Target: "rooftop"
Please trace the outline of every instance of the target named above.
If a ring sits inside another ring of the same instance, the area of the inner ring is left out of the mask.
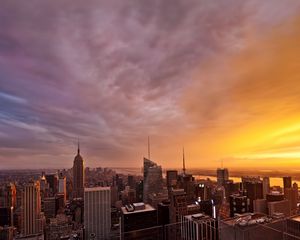
[[[265,214],[257,213],[244,213],[246,214],[242,214],[236,217],[231,218],[223,220],[222,222],[228,225],[234,226],[238,225],[237,226],[245,227],[250,226],[256,224],[260,224],[272,221],[272,219],[266,215]]]
[[[197,221],[195,222],[203,221],[214,220],[213,218],[209,216],[202,213],[198,213],[198,214],[187,215],[183,217],[191,221]]]
[[[142,206],[140,205],[144,204],[145,208],[143,209],[137,209],[133,211],[127,211],[126,207],[121,207],[121,210],[123,214],[131,214],[150,211],[155,211],[155,210],[152,206],[148,204],[140,203],[135,203],[132,205],[138,206]]]
[[[90,188],[84,188],[84,192],[101,191],[108,190],[110,190],[110,187],[92,187]]]

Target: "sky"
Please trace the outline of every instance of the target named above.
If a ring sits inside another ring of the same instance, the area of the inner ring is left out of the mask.
[[[238,169],[300,169],[300,0],[276,0],[270,1],[248,0],[222,0],[218,1],[198,0],[115,0],[105,1],[63,0],[29,1],[1,0],[0,5],[0,169],[31,168],[68,168],[72,166],[79,138],[83,158],[87,167],[142,167],[142,158],[147,155],[147,137],[150,137],[151,159],[166,168],[181,168],[183,145],[185,149],[186,168],[210,168],[223,167]]]

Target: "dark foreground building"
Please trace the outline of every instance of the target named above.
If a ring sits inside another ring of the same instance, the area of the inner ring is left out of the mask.
[[[121,214],[122,224],[121,229],[122,235],[122,239],[139,239],[152,240],[159,239],[159,233],[156,227],[157,225],[157,211],[153,207],[148,204],[140,203],[134,203],[131,205],[127,205],[121,208]]]

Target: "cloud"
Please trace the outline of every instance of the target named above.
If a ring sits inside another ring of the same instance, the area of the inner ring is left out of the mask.
[[[171,166],[170,159],[177,158],[177,147],[186,142],[198,142],[188,138],[200,128],[207,128],[207,132],[222,124],[232,126],[232,123],[242,125],[257,109],[244,113],[242,105],[232,103],[243,97],[233,91],[240,89],[245,92],[250,89],[242,89],[244,85],[237,79],[227,80],[229,72],[233,70],[225,61],[247,49],[250,41],[249,36],[265,36],[270,28],[274,28],[283,22],[299,13],[299,3],[293,1],[284,5],[279,1],[266,3],[225,0],[218,3],[198,0],[187,1],[179,0],[129,1],[92,1],[87,4],[85,1],[31,1],[24,2],[2,1],[0,9],[0,94],[1,103],[0,141],[2,153],[1,161],[8,156],[11,160],[5,167],[9,168],[19,166],[19,155],[23,152],[22,159],[42,159],[40,166],[54,167],[61,162],[67,166],[71,166],[76,139],[80,137],[88,165],[127,165],[136,166],[145,152],[147,134],[153,137],[154,157],[167,166]],[[234,108],[236,113],[234,117],[240,121],[230,121],[233,117],[222,113],[224,109]],[[195,72],[199,72],[203,77],[195,79]],[[247,70],[246,65],[239,68]],[[195,151],[194,158],[198,157]]]
[[[289,20],[268,31],[265,35],[250,38],[247,48],[231,56],[225,55],[208,63],[205,71],[196,74],[194,83],[183,98],[183,105],[191,119],[199,130],[195,131],[211,138],[204,145],[204,149],[208,149],[216,155],[221,155],[228,157],[232,157],[233,161],[228,163],[232,167],[240,167],[244,165],[246,157],[248,166],[259,167],[295,167],[294,159],[300,157],[298,136],[299,130],[299,102],[300,94],[299,79],[300,49],[297,43],[300,39],[299,24],[299,17]],[[271,165],[269,160],[273,160]]]

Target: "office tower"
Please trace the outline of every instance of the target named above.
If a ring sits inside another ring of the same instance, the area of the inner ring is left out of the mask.
[[[205,182],[202,182],[198,183],[195,187],[195,197],[197,200],[198,201],[207,200],[207,191],[206,184]]]
[[[178,183],[177,181],[178,188],[184,189],[184,192],[185,190],[187,196],[187,200],[188,204],[196,202],[195,201],[195,188],[196,188],[194,179],[192,175],[190,174],[186,174],[180,175],[178,177]]]
[[[229,176],[228,169],[226,168],[218,168],[217,171],[217,183],[219,186],[223,186],[225,182],[225,181],[229,180]]]
[[[66,177],[62,175],[64,174],[61,172],[59,173],[58,186],[58,192],[59,194],[63,194],[64,198],[64,203],[66,203],[67,197],[66,181]]]
[[[280,193],[281,192],[272,191],[266,195],[267,205],[268,214],[271,216],[276,215],[279,213],[286,217],[290,216],[290,206],[289,201],[284,199],[284,194]]]
[[[0,226],[6,226],[4,225],[11,226],[12,226],[12,219],[13,215],[10,207],[0,207]]]
[[[91,188],[84,188],[84,222],[86,231],[85,236],[86,239],[108,239],[109,237],[111,225],[111,196],[110,187],[95,187]]]
[[[46,219],[53,218],[55,218],[59,207],[58,198],[56,197],[47,197],[49,198],[44,198],[43,202],[44,206],[44,212]]]
[[[128,181],[127,185],[132,189],[135,189],[135,183],[134,176],[130,175],[128,175]]]
[[[185,161],[185,157],[184,148],[182,157],[183,155],[182,161],[183,165],[182,174],[178,175],[177,180],[177,187],[183,189],[184,189],[185,192],[187,196],[187,203],[189,204],[194,203],[195,199],[195,184],[193,176],[191,174],[187,174],[186,172]]]
[[[166,173],[166,179],[168,192],[170,193],[171,189],[177,185],[178,171],[174,170],[168,170]]]
[[[84,162],[82,157],[80,154],[80,149],[79,144],[78,142],[78,147],[77,154],[74,159],[73,168],[73,198],[83,198],[84,190]]]
[[[50,196],[54,196],[57,193],[58,189],[58,179],[57,174],[46,174],[45,177],[49,187],[49,190]]]
[[[0,188],[0,207],[4,207],[11,208],[11,207],[15,208],[16,206],[16,188],[15,184],[11,183],[7,184],[6,184]]]
[[[48,184],[46,179],[45,172],[42,172],[42,177],[41,175],[39,182],[40,180],[40,187],[41,197],[43,200],[43,198],[48,196],[48,192],[49,184]]]
[[[119,199],[119,195],[118,191],[117,186],[113,185],[112,187],[111,185],[111,206],[115,206],[116,203]]]
[[[144,193],[143,189],[144,185],[143,180],[140,180],[140,181],[136,183],[136,189],[135,187],[136,191],[136,198],[137,202],[142,202],[143,200],[143,191]]]
[[[126,186],[124,191],[121,192],[121,198],[124,205],[127,204],[131,203],[136,202],[136,193],[135,189],[132,189],[128,186]]]
[[[161,166],[159,166],[154,162],[145,158],[144,159],[144,177],[143,196],[144,202],[146,202],[147,204],[148,200],[149,194],[154,193],[156,194],[162,191],[162,170]]]
[[[148,201],[150,205],[156,209],[157,209],[157,205],[162,202],[165,201],[166,201],[170,198],[169,197],[167,190],[164,189],[163,192],[157,194],[151,193],[153,194],[149,194],[149,196]]]
[[[123,181],[123,180],[117,173],[116,175],[116,179],[115,177],[117,188],[118,186],[118,192],[120,192],[124,190],[125,188]]]
[[[290,176],[287,176],[283,177],[283,186],[284,190],[286,188],[292,188],[292,178]]]
[[[40,186],[39,181],[35,182],[30,183],[24,187],[24,190],[22,196],[22,235],[24,236],[28,236],[38,234],[42,232],[42,223],[43,221],[41,213],[41,205],[40,190]]]
[[[71,213],[73,220],[77,223],[83,223],[84,219],[83,213],[84,211],[84,199],[82,198],[75,198],[71,200],[69,205],[69,209],[71,209]]]
[[[211,217],[204,214],[199,213],[197,214],[182,216],[182,228],[181,239],[184,240],[217,240],[218,238],[218,224],[216,219],[211,218]]]
[[[197,200],[197,201],[201,200],[206,200],[211,199],[212,195],[212,191],[213,187],[210,181],[205,180],[201,180],[196,186],[195,184],[195,197]]]
[[[267,200],[265,199],[257,199],[253,201],[253,209],[254,213],[261,213],[266,214],[268,213],[267,204]]]
[[[263,198],[266,199],[266,194],[268,194],[270,190],[270,181],[269,177],[264,177],[263,180]]]
[[[295,215],[297,212],[298,195],[298,186],[297,188],[293,187],[294,188],[285,188],[284,191],[284,195],[285,199],[289,201],[290,211],[290,215]]]
[[[66,204],[65,199],[65,195],[60,193],[59,193],[54,197],[56,197],[58,208],[59,209],[63,210]]]
[[[260,178],[242,178],[242,182],[244,193],[249,199],[250,201],[249,211],[252,212],[253,212],[253,201],[257,199],[262,199],[263,197],[263,184]]]
[[[239,193],[240,189],[240,183],[234,183],[233,180],[227,180],[225,181],[223,186],[225,191],[226,201],[229,202],[230,195],[234,194]]]
[[[6,195],[7,193],[6,197],[7,201],[6,203],[7,207],[11,207],[15,208],[16,206],[16,194],[17,192],[16,187],[14,183],[9,183],[7,186],[6,191]]]
[[[187,197],[185,191],[182,189],[174,189],[171,191],[170,202],[171,200],[170,207],[170,217],[171,223],[175,223],[181,220],[181,215],[186,215],[187,213]]]
[[[157,226],[157,212],[151,205],[142,203],[135,203],[131,205],[126,205],[125,207],[121,207],[121,227],[122,239],[143,239],[154,240],[158,239],[158,233],[157,229],[153,228],[153,227]]]
[[[230,203],[230,217],[232,217],[236,214],[243,214],[249,212],[249,208],[250,202],[247,196],[243,196],[239,194],[234,194],[230,196],[229,205]]]

